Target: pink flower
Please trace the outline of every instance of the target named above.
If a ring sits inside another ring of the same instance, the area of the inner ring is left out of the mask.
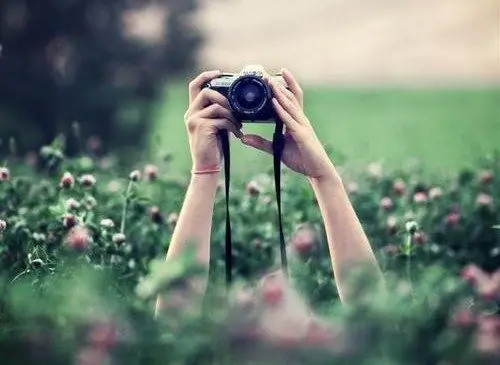
[[[398,179],[394,181],[393,185],[393,189],[397,195],[402,195],[404,194],[406,190],[406,186],[405,182],[401,179]]]
[[[89,346],[82,349],[77,352],[75,361],[75,365],[106,365],[110,363],[110,357],[108,352],[102,349]]]
[[[494,172],[491,170],[485,170],[483,171],[482,171],[479,177],[480,182],[486,185],[490,184],[494,179]]]
[[[8,181],[10,178],[10,172],[8,168],[6,167],[1,167],[0,170],[0,181]]]
[[[347,189],[348,193],[352,194],[356,194],[359,190],[359,185],[355,182],[351,182],[347,185]]]
[[[442,197],[443,193],[441,188],[437,187],[434,187],[430,189],[429,194],[429,198],[432,200],[436,200]]]
[[[118,337],[118,332],[116,327],[114,323],[110,322],[108,323],[99,323],[92,326],[88,335],[89,341],[92,346],[99,349],[103,350],[107,350],[113,347],[117,343]]]
[[[481,193],[477,196],[476,202],[478,206],[488,206],[492,205],[493,201],[493,199],[489,194]]]
[[[478,317],[477,324],[477,329],[475,339],[475,344],[478,351],[483,354],[491,356],[493,355],[496,358],[500,356],[500,316],[492,314],[488,315],[482,315]]]
[[[270,307],[274,307],[280,304],[284,298],[284,290],[283,283],[272,275],[264,277],[261,283],[261,291],[264,302]]]
[[[75,250],[81,251],[87,249],[90,243],[91,238],[89,230],[85,227],[79,225],[72,228],[67,237],[66,242],[69,247]]]
[[[422,244],[427,242],[428,238],[425,232],[420,232],[422,231],[418,232],[417,232],[413,235],[412,240],[416,243]]]
[[[7,225],[6,221],[2,219],[0,219],[0,234],[6,229]]]
[[[132,181],[137,182],[141,177],[141,172],[138,170],[133,170],[129,175],[129,179]]]
[[[72,188],[74,184],[74,178],[72,174],[68,172],[65,172],[61,178],[59,186],[62,188],[67,189]]]
[[[253,180],[247,184],[246,189],[247,193],[252,196],[256,196],[259,195],[262,189],[259,183]]]
[[[446,224],[450,226],[455,226],[459,223],[460,219],[460,215],[458,213],[452,212],[454,213],[450,213],[446,218]]]
[[[312,227],[307,226],[298,230],[292,238],[291,242],[292,246],[296,252],[300,255],[306,255],[311,252],[315,245],[316,241],[316,233]]]
[[[465,309],[467,310],[462,310],[454,314],[452,318],[452,324],[461,327],[470,327],[476,324],[476,318],[475,314],[469,309]]]
[[[423,192],[418,192],[414,194],[413,199],[415,203],[420,204],[427,202],[427,194]]]
[[[85,187],[91,187],[95,185],[96,183],[96,178],[91,174],[85,174],[80,177],[80,183]]]
[[[87,146],[91,151],[95,152],[101,148],[102,143],[101,139],[97,136],[91,136],[87,141]]]
[[[480,268],[473,264],[469,264],[462,269],[461,274],[462,279],[467,282],[472,284],[476,283],[479,279],[483,279],[487,276],[486,275]]]
[[[381,199],[380,204],[381,208],[385,210],[389,210],[393,208],[393,203],[392,199],[388,197],[383,197],[385,198]]]
[[[157,166],[152,164],[149,164],[145,166],[144,170],[144,174],[147,180],[152,181],[156,180],[158,176],[158,168]]]

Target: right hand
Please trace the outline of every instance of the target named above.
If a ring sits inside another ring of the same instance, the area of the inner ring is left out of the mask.
[[[232,114],[227,98],[221,94],[214,90],[202,87],[208,82],[220,75],[220,71],[208,71],[202,73],[189,83],[189,106],[184,116],[185,123],[187,128],[189,142],[193,166],[193,171],[210,171],[219,169],[222,161],[222,154],[220,140],[217,133],[221,130],[226,130],[233,133],[237,138],[241,138],[242,134],[241,130],[242,124]]]

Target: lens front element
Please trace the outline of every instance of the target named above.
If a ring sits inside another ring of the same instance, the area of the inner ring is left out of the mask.
[[[252,76],[243,76],[234,82],[229,91],[228,95],[229,101],[233,109],[238,112],[247,115],[257,114],[266,104],[266,103],[270,97],[270,92],[266,84],[262,80],[261,78]]]

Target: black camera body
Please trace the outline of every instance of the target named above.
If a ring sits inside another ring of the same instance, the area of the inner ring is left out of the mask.
[[[263,123],[274,123],[277,117],[276,113],[273,107],[272,100],[273,95],[270,87],[264,78],[265,72],[262,67],[254,66],[247,66],[238,74],[225,73],[209,82],[204,86],[214,90],[225,96],[228,100],[232,111],[235,117],[242,122]],[[270,78],[286,87],[286,83],[279,73],[275,75],[269,75]]]

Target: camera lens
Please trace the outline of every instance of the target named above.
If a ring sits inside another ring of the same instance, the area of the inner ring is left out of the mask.
[[[234,108],[246,114],[256,113],[261,110],[264,105],[266,104],[269,94],[265,84],[258,78],[254,77],[243,77],[236,81],[230,91],[230,99]]]

